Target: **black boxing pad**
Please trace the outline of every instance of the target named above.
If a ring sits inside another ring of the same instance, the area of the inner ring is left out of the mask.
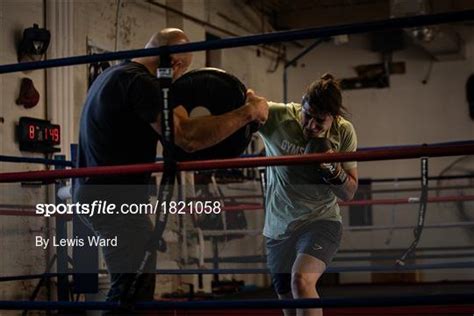
[[[173,107],[180,105],[184,106],[189,114],[195,107],[202,107],[207,108],[212,115],[220,115],[231,111],[244,105],[246,98],[246,87],[238,78],[220,69],[214,68],[202,68],[188,72],[182,76],[173,83],[171,88],[172,104]],[[244,152],[250,142],[252,134],[256,129],[253,124],[249,124],[240,129],[220,143],[209,148],[191,153],[188,153],[178,147],[175,148],[175,159],[179,161],[229,158],[238,156]]]

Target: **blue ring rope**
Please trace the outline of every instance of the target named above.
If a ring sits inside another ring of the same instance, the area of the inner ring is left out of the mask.
[[[239,264],[260,263],[267,263],[267,256],[252,255],[250,256],[232,256],[217,258],[218,263],[235,263]],[[350,262],[364,261],[381,260],[394,260],[399,258],[398,256],[390,255],[370,255],[362,256],[358,255],[348,256],[344,256],[336,255],[333,260],[333,262],[349,261]],[[466,253],[440,254],[415,255],[410,257],[412,259],[441,259],[464,258],[470,258],[474,257],[474,252],[470,252]],[[215,258],[210,257],[204,259],[204,263],[214,263]],[[196,258],[190,258],[190,261],[187,262],[195,264],[200,260]]]
[[[333,308],[366,307],[405,306],[446,305],[460,304],[467,305],[471,305],[474,300],[474,294],[440,294],[436,295],[409,296],[387,297],[369,297],[347,298],[300,299],[283,300],[269,299],[247,300],[226,300],[194,301],[154,301],[137,303],[133,305],[133,310],[152,310],[177,309],[181,310],[188,309],[198,310],[207,309],[271,309],[294,308]],[[0,310],[72,310],[76,311],[83,310],[119,310],[123,308],[118,302],[67,302],[61,301],[57,302],[43,301],[0,301]]]
[[[0,65],[0,74],[39,69],[85,64],[104,61],[125,59],[150,56],[158,56],[166,51],[171,54],[206,50],[210,50],[266,44],[278,42],[330,37],[338,35],[364,33],[389,29],[415,27],[434,24],[438,24],[470,20],[474,20],[474,10],[465,10],[438,14],[396,18],[392,19],[325,27],[301,29],[268,33],[239,37],[235,37],[209,41],[203,41],[177,45],[155,48],[122,51],[109,53],[90,55],[85,55],[16,64]]]
[[[5,162],[26,163],[34,163],[47,165],[62,166],[69,167],[73,167],[73,163],[70,161],[62,160],[46,159],[42,158],[22,157],[12,156],[0,155],[0,162]]]
[[[351,266],[329,267],[326,271],[326,273],[359,272],[393,272],[421,270],[450,269],[467,269],[474,268],[474,261],[467,261],[463,262],[451,262],[427,264],[409,264],[404,266],[390,265],[355,266]],[[166,275],[183,275],[206,274],[268,274],[269,270],[266,268],[251,268],[249,269],[157,269],[155,273]],[[50,273],[30,275],[24,275],[0,277],[0,282],[34,279],[45,277],[56,277],[60,275],[71,275],[74,273]],[[107,270],[99,270],[99,273],[108,273]]]
[[[351,266],[329,267],[326,271],[326,273],[358,272],[390,272],[405,271],[424,270],[447,269],[469,269],[474,268],[474,261],[467,261],[465,262],[437,263],[427,264],[408,264],[404,266],[390,265],[355,266]],[[251,269],[157,269],[157,274],[183,274],[187,275],[194,274],[265,274],[269,273],[269,270],[265,268],[257,268]]]

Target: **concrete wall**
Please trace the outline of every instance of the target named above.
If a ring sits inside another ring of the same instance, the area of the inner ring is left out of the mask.
[[[0,154],[24,157],[45,157],[40,154],[33,154],[20,152],[16,138],[16,125],[20,116],[26,116],[44,118],[46,110],[45,97],[44,74],[43,70],[8,74],[0,75]],[[32,246],[34,242],[34,235],[40,234],[48,226],[43,218],[1,216],[0,221],[0,267],[1,275],[26,275],[44,272],[45,262],[47,255],[42,251]],[[5,0],[0,2],[0,64],[18,63],[16,48],[25,28],[32,27],[34,23],[44,26],[42,1],[21,1]],[[33,201],[40,202],[45,201],[47,188],[43,186],[24,186],[19,183],[0,184],[0,204],[32,205]],[[32,292],[36,281],[0,282],[0,298],[6,300],[12,300],[27,299]],[[36,107],[29,109],[19,106],[15,102],[19,95],[21,79],[27,77],[32,79],[36,88],[40,94],[40,101]],[[43,170],[44,166],[33,164],[22,164],[0,163],[0,172],[38,170]]]

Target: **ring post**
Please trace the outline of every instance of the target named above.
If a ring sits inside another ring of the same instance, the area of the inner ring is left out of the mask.
[[[67,248],[63,247],[56,247],[57,255],[57,270],[58,274],[57,283],[57,295],[58,301],[69,301],[69,283],[67,271],[68,269],[68,257]],[[67,222],[65,218],[58,216],[55,217],[56,225],[56,235],[55,233],[56,240],[59,240],[67,238]],[[55,204],[57,205],[61,202],[58,196],[58,192],[64,181],[60,181],[55,183],[54,189],[55,195]],[[65,155],[55,155],[55,160],[65,160]],[[65,169],[65,167],[60,165],[56,165],[55,168],[57,170]]]

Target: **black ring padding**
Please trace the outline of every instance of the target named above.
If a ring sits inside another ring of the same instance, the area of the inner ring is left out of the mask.
[[[195,108],[204,107],[213,115],[221,115],[232,111],[244,105],[246,100],[246,94],[247,88],[237,77],[218,68],[203,68],[190,71],[183,75],[173,83],[171,88],[172,102],[174,106],[182,105],[190,114]],[[179,148],[175,148],[175,157],[177,161],[182,161],[231,158],[236,157],[243,153],[251,141],[252,135],[257,128],[251,124],[247,124],[218,144],[203,150],[188,153]]]
[[[464,21],[474,19],[474,10],[465,10],[445,13],[396,18],[391,19],[334,26],[283,31],[208,41],[203,41],[185,44],[169,46],[167,49],[170,54],[198,51],[268,44],[279,42],[300,40],[318,38],[324,38],[339,35],[364,33],[391,29],[417,27],[426,25],[439,24]],[[0,65],[0,74],[38,69],[42,69],[91,63],[105,61],[127,59],[140,57],[155,56],[160,54],[166,50],[162,48],[155,48],[121,51],[119,52],[78,56],[15,64]]]
[[[47,165],[61,166],[70,167],[74,167],[72,161],[60,160],[37,158],[24,157],[10,156],[0,155],[0,162],[4,162],[25,163],[35,163]]]
[[[361,307],[413,306],[446,305],[471,305],[474,300],[474,294],[469,294],[462,293],[458,294],[445,294],[414,296],[400,296],[341,298],[303,299],[287,299],[283,300],[271,299],[241,300],[236,300],[182,301],[160,301],[140,302],[133,305],[134,310],[156,310],[173,309],[177,310],[228,309],[271,309],[294,308],[338,308]],[[66,310],[70,311],[89,310],[119,310],[123,307],[118,302],[67,302],[61,301],[57,302],[45,301],[0,301],[0,310]]]
[[[398,260],[395,262],[400,265],[405,265],[405,259],[411,255],[416,248],[418,244],[422,234],[425,223],[426,213],[427,209],[428,193],[428,157],[421,157],[421,192],[419,206],[418,217],[417,224],[414,230],[414,239],[410,245],[402,254]]]
[[[161,138],[164,148],[168,150],[164,154],[165,164],[169,158],[169,160],[173,161],[174,143],[174,119],[172,114],[171,93],[169,93],[172,83],[172,74],[171,57],[167,50],[166,45],[163,52],[160,55],[160,64],[158,70],[158,80],[160,85],[161,95],[161,107],[162,105],[161,122],[162,134]]]
[[[167,224],[168,217],[168,213],[159,212],[161,213],[155,218],[155,227],[146,245],[145,252],[138,269],[135,274],[129,286],[125,288],[120,298],[120,302],[124,305],[129,305],[132,303],[137,291],[140,286],[140,282],[141,276],[145,273],[145,269],[149,262],[153,258],[153,253],[160,249],[160,242],[161,244],[161,249],[166,244],[163,238],[163,234]],[[176,167],[173,157],[167,160],[165,155],[165,169],[162,177],[158,193],[158,201],[167,203],[171,202],[174,189],[174,184],[177,176]]]

